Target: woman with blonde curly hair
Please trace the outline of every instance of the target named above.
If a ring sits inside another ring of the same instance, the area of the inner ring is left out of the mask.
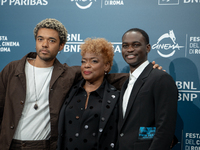
[[[86,39],[84,44],[81,45],[81,51],[82,59],[81,72],[84,79],[83,79],[72,88],[67,97],[60,112],[59,121],[59,128],[58,149],[77,150],[103,150],[116,149],[117,130],[118,110],[118,104],[119,92],[111,85],[107,81],[105,77],[106,75],[111,69],[113,62],[114,51],[111,43],[102,38],[98,38],[94,39],[90,38]]]

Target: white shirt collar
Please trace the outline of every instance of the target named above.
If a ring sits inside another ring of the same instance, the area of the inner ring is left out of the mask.
[[[137,79],[145,68],[149,63],[149,61],[147,60],[144,62],[137,68],[131,73],[130,71],[130,74],[129,81],[134,78]]]

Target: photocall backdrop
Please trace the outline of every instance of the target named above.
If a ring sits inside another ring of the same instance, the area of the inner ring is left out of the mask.
[[[75,65],[81,65],[80,46],[87,37],[95,38],[96,37],[101,37],[105,38],[113,44],[115,52],[114,63],[111,73],[129,72],[129,67],[123,59],[121,55],[121,38],[124,32],[131,28],[135,27],[143,29],[148,33],[150,38],[151,50],[148,56],[149,61],[155,61],[161,66],[172,76],[175,81],[179,91],[178,104],[178,109],[176,133],[179,142],[172,150],[200,150],[200,86],[199,82],[200,66],[200,0],[0,0],[0,71],[11,61],[20,59],[27,53],[35,50],[35,40],[33,34],[33,30],[37,23],[46,18],[54,18],[62,22],[68,31],[68,41],[62,51],[57,57],[61,63],[66,63],[70,66]]]

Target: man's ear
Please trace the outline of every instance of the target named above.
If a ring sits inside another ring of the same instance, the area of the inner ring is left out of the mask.
[[[61,43],[59,49],[60,52],[64,47],[65,43]]]
[[[151,45],[149,44],[147,44],[147,53],[149,53],[151,49]]]

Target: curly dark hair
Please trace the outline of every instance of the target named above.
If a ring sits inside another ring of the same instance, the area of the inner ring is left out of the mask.
[[[56,30],[59,34],[60,44],[64,43],[64,45],[67,41],[67,33],[68,33],[66,29],[63,24],[59,21],[55,19],[50,18],[46,18],[48,19],[43,20],[39,23],[38,23],[34,29],[34,32],[35,40],[39,29],[42,28],[47,28]]]
[[[94,53],[98,55],[102,55],[104,59],[104,63],[108,63],[110,64],[110,68],[109,68],[108,72],[110,71],[113,64],[114,49],[112,44],[105,39],[103,38],[98,38],[90,39],[92,38],[88,38],[84,41],[86,42],[80,46],[81,50],[81,55],[83,56],[84,54],[88,52],[90,53]]]

